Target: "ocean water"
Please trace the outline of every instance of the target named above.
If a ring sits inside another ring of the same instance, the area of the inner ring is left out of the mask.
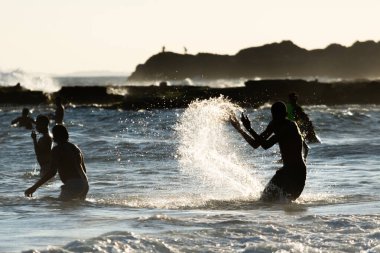
[[[292,203],[261,203],[258,199],[265,185],[280,166],[278,148],[253,150],[229,124],[228,119],[231,113],[247,112],[256,131],[262,131],[270,119],[269,104],[257,109],[238,107],[222,97],[201,101],[194,101],[188,108],[178,109],[129,111],[75,106],[66,109],[65,122],[70,134],[70,140],[81,148],[84,154],[90,185],[89,193],[85,202],[61,202],[56,199],[61,183],[58,177],[41,187],[32,198],[24,197],[23,192],[38,179],[38,166],[35,158],[30,131],[10,126],[10,121],[20,115],[22,106],[0,106],[0,158],[0,252],[380,252],[380,134],[380,105],[304,106],[313,121],[322,144],[312,144],[307,161],[307,179],[304,191],[299,199]],[[30,106],[33,116],[53,111],[50,106]]]

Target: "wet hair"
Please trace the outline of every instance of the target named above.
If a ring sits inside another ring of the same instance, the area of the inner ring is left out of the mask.
[[[36,119],[36,122],[42,126],[42,127],[47,128],[49,124],[49,118],[47,116],[43,115],[38,115]]]
[[[52,130],[54,140],[57,141],[68,141],[69,137],[68,131],[67,130],[65,126],[61,125],[55,125]]]
[[[286,117],[287,115],[287,111],[286,106],[282,101],[278,101],[274,103],[271,108],[271,112],[274,119],[281,119]]]

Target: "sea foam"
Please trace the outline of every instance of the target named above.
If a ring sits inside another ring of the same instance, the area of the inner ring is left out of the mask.
[[[183,172],[193,177],[198,178],[199,182],[210,187],[213,191],[215,198],[230,199],[238,198],[255,197],[259,196],[259,189],[262,189],[260,182],[253,176],[252,169],[244,164],[236,151],[231,134],[232,128],[229,122],[230,116],[235,113],[243,109],[223,97],[219,97],[206,100],[198,100],[191,103],[179,119],[176,129],[179,139],[178,156],[180,165]]]
[[[25,72],[22,70],[18,69],[11,71],[0,71],[0,87],[8,87],[13,86],[19,83],[23,88],[33,91],[41,91],[49,93],[58,91],[60,89],[60,85],[51,77],[47,75],[39,74],[33,74]]]

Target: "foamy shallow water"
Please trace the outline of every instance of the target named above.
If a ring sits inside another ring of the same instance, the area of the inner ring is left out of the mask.
[[[276,162],[279,158],[278,149],[266,150],[252,150],[226,121],[226,112],[232,111],[238,112],[242,109],[221,98],[207,101],[200,101],[185,109],[142,111],[105,110],[98,108],[67,108],[65,121],[70,133],[70,139],[80,147],[84,153],[90,182],[90,189],[87,200],[83,203],[63,203],[54,199],[59,193],[60,180],[55,180],[38,190],[32,199],[23,197],[23,191],[37,180],[36,163],[29,131],[8,126],[10,121],[20,114],[22,107],[1,107],[0,135],[1,141],[0,194],[0,252],[31,252],[35,250],[44,252],[277,252],[380,252],[380,185],[380,177],[378,155],[380,151],[379,136],[380,106],[316,106],[304,107],[312,118],[323,143],[318,145],[311,145],[308,162],[308,175],[305,190],[297,202],[289,204],[264,204],[257,200],[263,187],[281,164]],[[264,107],[257,110],[247,109],[255,130],[262,130],[270,118],[269,107]],[[32,108],[34,116],[52,109],[42,106]]]

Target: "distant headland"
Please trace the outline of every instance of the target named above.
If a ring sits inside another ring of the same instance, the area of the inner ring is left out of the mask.
[[[128,81],[182,80],[186,78],[199,79],[230,79],[241,78],[252,79],[258,77],[263,79],[284,78],[298,78],[302,79],[312,77],[323,78],[359,79],[363,78],[370,79],[380,77],[380,42],[371,41],[359,42],[355,42],[352,46],[348,47],[337,44],[332,44],[323,49],[307,50],[296,45],[290,41],[283,41],[279,43],[268,44],[258,47],[253,47],[241,50],[236,55],[221,55],[206,53],[200,53],[195,55],[187,54],[181,54],[170,52],[162,52],[152,56],[143,64],[138,65],[135,70],[128,79]]]
[[[135,71],[130,76],[128,81],[146,81],[153,83],[159,81],[161,85],[142,85],[137,84],[96,86],[80,85],[80,79],[77,86],[67,86],[63,85],[59,91],[47,93],[25,89],[19,82],[16,86],[0,87],[0,104],[51,104],[55,96],[60,96],[64,102],[74,105],[97,106],[108,108],[137,109],[170,108],[185,107],[195,99],[206,99],[212,97],[224,96],[243,106],[259,106],[264,103],[281,99],[286,100],[289,92],[295,92],[300,95],[303,104],[324,104],[328,105],[343,104],[380,104],[380,42],[368,41],[355,43],[349,47],[333,44],[323,49],[307,50],[301,48],[289,41],[245,49],[232,56],[201,53],[196,55],[162,52],[149,58],[144,64],[137,66]],[[214,79],[245,79],[244,86],[228,87],[212,87],[196,85],[198,80],[212,80]],[[194,80],[195,85],[169,85],[171,81],[181,81],[187,78]]]

